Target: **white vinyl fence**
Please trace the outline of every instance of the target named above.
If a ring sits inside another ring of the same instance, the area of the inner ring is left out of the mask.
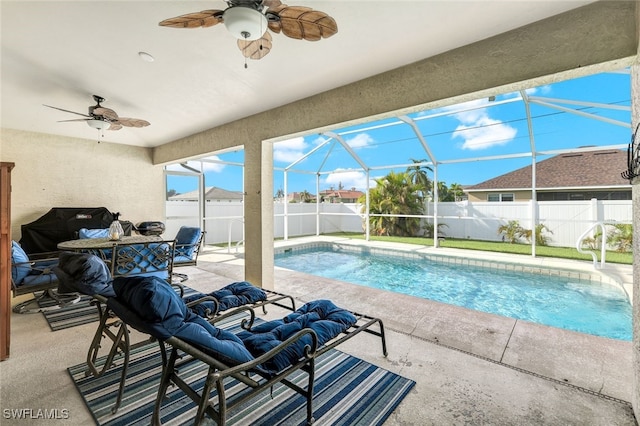
[[[580,235],[597,222],[612,223],[632,223],[632,202],[628,200],[593,200],[582,201],[507,202],[480,202],[438,203],[438,222],[447,225],[440,228],[441,233],[453,238],[495,241],[500,241],[502,237],[497,232],[498,228],[512,220],[517,220],[521,226],[527,229],[534,229],[532,218],[535,212],[537,223],[544,224],[549,231],[549,245],[553,246],[574,247]],[[429,206],[431,214],[434,206]]]
[[[447,225],[440,227],[440,233],[452,238],[497,241],[502,240],[496,229],[512,220],[517,220],[523,228],[532,229],[532,216],[537,215],[538,221],[551,231],[549,245],[556,246],[573,247],[581,234],[596,222],[615,223],[632,223],[632,202],[628,200],[622,201],[601,201],[596,199],[584,201],[513,202],[454,202],[438,203],[438,223]],[[287,214],[285,222],[285,204],[276,202],[274,206],[274,238],[290,237],[341,232],[364,232],[363,220],[359,213],[361,207],[357,204],[309,203],[290,203],[286,206]],[[204,216],[206,235],[205,244],[236,242],[243,240],[243,202],[225,202],[207,201]],[[167,201],[167,225],[166,236],[175,235],[181,225],[198,226],[198,203],[194,201]],[[427,220],[433,224],[433,203],[427,206]]]

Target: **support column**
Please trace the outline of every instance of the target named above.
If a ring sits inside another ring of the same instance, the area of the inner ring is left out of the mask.
[[[633,369],[634,379],[633,384],[632,405],[635,417],[640,419],[640,264],[639,260],[640,250],[640,177],[635,177],[632,182],[632,199],[633,211],[632,215],[633,231],[633,254],[634,258],[633,267],[633,356]],[[640,122],[640,68],[637,64],[631,67],[631,105],[632,109],[631,124],[631,132],[635,131],[636,127]],[[636,135],[637,139],[640,135]]]
[[[257,142],[244,145],[245,157],[245,206],[244,210],[245,244],[245,280],[266,289],[274,290],[274,262],[273,258],[274,224],[273,189],[273,147],[271,143]]]

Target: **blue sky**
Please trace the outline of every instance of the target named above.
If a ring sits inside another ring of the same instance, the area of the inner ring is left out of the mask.
[[[438,180],[450,184],[472,185],[530,164],[530,157],[465,162],[461,160],[530,153],[530,141],[525,108],[519,93],[506,93],[491,100],[484,98],[449,107],[410,114],[436,160],[443,163],[438,165]],[[314,195],[316,191],[316,171],[321,170],[320,190],[342,187],[364,190],[366,186],[366,174],[344,148],[328,135],[309,134],[274,144],[274,191],[284,187],[283,173],[277,170],[287,167],[320,144],[326,143],[305,160],[292,167],[288,177],[287,192],[307,190]],[[630,123],[630,76],[627,69],[617,73],[603,73],[529,89],[525,93],[532,99],[623,123]],[[374,168],[396,165],[401,167],[371,170],[370,179],[385,176],[390,170],[401,171],[414,160],[430,159],[412,128],[396,118],[392,118],[333,130],[367,166]],[[536,152],[541,152],[587,146],[628,145],[631,135],[630,128],[534,103],[530,103]],[[237,191],[242,191],[242,166],[206,163],[204,167],[206,185]],[[196,189],[197,180],[170,176],[168,182],[169,188],[181,193]],[[243,150],[208,157],[232,163],[243,164]],[[585,101],[601,105],[584,105]],[[623,109],[613,109],[602,105],[612,106]],[[549,157],[539,156],[538,161]],[[189,163],[199,168],[199,163]]]

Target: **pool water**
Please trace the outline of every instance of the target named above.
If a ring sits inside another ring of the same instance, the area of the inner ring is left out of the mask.
[[[341,252],[323,248],[275,255],[275,265],[280,267],[375,288],[419,297],[481,311],[599,336],[631,341],[632,335],[632,309],[624,290],[611,285],[560,277],[521,272],[514,272],[436,262],[425,259],[409,259],[397,256],[376,256],[365,253]]]

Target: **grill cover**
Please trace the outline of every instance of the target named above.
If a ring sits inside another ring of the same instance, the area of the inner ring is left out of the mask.
[[[79,229],[84,228],[93,229],[108,228],[113,220],[113,215],[107,208],[98,207],[96,208],[54,208],[33,222],[21,226],[21,235],[20,243],[27,254],[57,251],[57,243],[78,238],[77,233]],[[131,222],[121,221],[125,235],[130,235],[132,228]]]

